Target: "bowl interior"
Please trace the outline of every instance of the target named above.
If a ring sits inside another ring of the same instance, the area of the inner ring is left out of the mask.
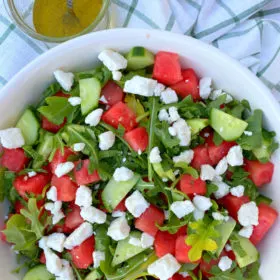
[[[54,80],[52,74],[55,69],[60,68],[71,71],[83,70],[92,68],[98,64],[97,56],[102,49],[109,48],[123,52],[127,51],[133,46],[143,46],[154,52],[164,50],[179,53],[183,67],[193,67],[201,77],[206,76],[212,77],[216,88],[220,88],[240,99],[247,98],[253,108],[262,108],[265,114],[264,122],[267,129],[276,131],[279,140],[280,130],[280,107],[268,89],[250,72],[241,65],[212,47],[189,37],[158,31],[150,31],[137,29],[116,29],[87,35],[58,46],[40,57],[24,69],[0,91],[0,111],[2,115],[0,119],[0,129],[13,125],[26,106],[37,101],[45,87]],[[280,243],[278,239],[280,232],[280,224],[279,219],[274,227],[259,247],[262,256],[261,273],[264,279],[274,280],[279,279],[278,273],[280,261]],[[280,212],[280,188],[276,185],[280,180],[280,150],[272,157],[275,164],[275,171],[273,181],[262,189],[266,194],[274,199],[273,206]],[[4,279],[16,279],[8,273],[14,268],[14,259],[7,245],[0,243],[0,271]],[[4,206],[0,205],[0,223],[3,223],[4,211]]]

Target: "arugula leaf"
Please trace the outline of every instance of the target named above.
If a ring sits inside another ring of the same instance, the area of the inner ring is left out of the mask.
[[[28,157],[30,157],[35,161],[41,162],[45,160],[44,159],[43,156],[38,153],[37,151],[32,148],[32,146],[25,145],[22,147],[25,152],[26,153]]]
[[[252,150],[261,146],[262,144],[262,111],[260,110],[255,110],[253,114],[246,120],[248,124],[246,130],[252,132],[252,135],[250,136],[243,134],[237,141],[238,144],[245,150]]]
[[[211,109],[213,108],[220,109],[220,106],[223,104],[225,104],[227,98],[227,94],[226,93],[220,96],[215,100],[208,103],[207,109],[210,114]]]
[[[185,162],[178,162],[174,164],[174,167],[177,168],[181,168],[183,170],[184,174],[188,174],[192,176],[193,178],[198,179],[199,177],[198,171],[194,168],[190,166]]]
[[[180,228],[186,225],[190,222],[191,215],[189,215],[185,217],[181,220],[179,219],[170,211],[170,213],[169,218],[167,223],[161,226],[157,225],[156,225],[159,229],[161,231],[167,231],[171,234],[175,234]]]
[[[201,118],[208,118],[209,116],[209,114],[206,109],[206,105],[204,103],[200,102],[193,102],[192,97],[189,95],[180,102],[171,106],[173,106],[178,107],[180,116],[184,118],[184,119]],[[168,107],[167,108],[171,107],[167,105],[162,108]]]
[[[218,221],[212,221],[210,218],[206,217],[204,219],[189,223],[188,228],[190,229],[190,233],[187,238],[186,240],[186,244],[193,247],[189,251],[188,255],[191,262],[194,262],[200,259],[203,251],[208,251],[212,252],[216,250],[218,246],[215,240],[215,238],[219,237],[219,233],[215,228],[218,223],[216,222]]]
[[[120,81],[117,82],[119,86],[123,88],[126,81],[130,80],[131,79],[135,76],[137,75],[140,76],[149,78],[151,75],[146,73],[146,69],[139,69],[141,70],[130,71],[126,74],[123,75]]]
[[[130,109],[135,113],[137,117],[141,116],[145,114],[145,111],[143,106],[139,100],[139,99],[136,98],[134,94],[126,94],[125,98],[125,102]]]
[[[211,183],[207,183],[207,191],[206,196],[209,197],[215,192],[218,190],[218,186],[215,186],[217,185]]]
[[[37,107],[41,106],[45,103],[45,99],[50,96],[54,95],[56,93],[61,90],[61,87],[59,83],[57,82],[56,82],[52,84],[46,88],[42,95],[42,98],[38,104]]]
[[[39,112],[44,116],[51,122],[57,125],[63,124],[65,117],[69,123],[73,118],[74,113],[77,109],[69,103],[67,98],[54,96],[52,97],[47,97],[45,100],[47,105],[46,106],[42,106],[38,108],[38,112]]]
[[[13,186],[13,182],[16,176],[14,172],[8,171],[3,167],[0,167],[0,202],[3,202],[6,197],[12,204],[12,206],[14,202],[20,198],[19,194],[18,193]]]

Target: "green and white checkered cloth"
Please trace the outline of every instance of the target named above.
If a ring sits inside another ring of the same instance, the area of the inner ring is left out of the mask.
[[[235,58],[252,70],[272,91],[279,101],[280,99],[280,0],[111,0],[111,20],[114,27],[152,28],[166,30],[191,36],[212,44],[229,55]],[[0,88],[19,71],[22,67],[48,49],[45,45],[28,37],[13,24],[2,4],[0,4]]]

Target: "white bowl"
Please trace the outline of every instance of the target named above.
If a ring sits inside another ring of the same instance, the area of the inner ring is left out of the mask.
[[[234,60],[225,55],[215,48],[189,37],[160,31],[135,29],[115,29],[89,34],[65,43],[49,51],[42,55],[18,73],[0,92],[0,128],[6,128],[13,125],[26,106],[39,100],[44,89],[54,80],[52,72],[58,68],[72,71],[83,70],[92,68],[98,63],[97,56],[102,49],[111,48],[124,53],[134,46],[143,46],[154,52],[161,50],[170,51],[178,53],[183,67],[193,67],[200,77],[207,76],[212,77],[216,88],[221,88],[239,99],[247,98],[253,108],[262,108],[265,114],[265,127],[276,132],[280,136],[280,107],[270,92],[257,77]],[[279,219],[259,247],[261,254],[261,274],[264,279],[274,280],[279,279],[280,255],[280,244],[279,240],[280,232],[280,223]],[[263,188],[264,192],[274,200],[273,206],[280,212],[280,188],[276,182],[280,182],[280,150],[273,155],[275,169],[273,181],[267,186]],[[15,267],[15,258],[6,244],[0,244],[0,279],[18,279],[9,272]],[[2,223],[5,213],[3,204],[0,209],[0,223]]]

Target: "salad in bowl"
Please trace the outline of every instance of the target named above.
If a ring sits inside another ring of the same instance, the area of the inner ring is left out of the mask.
[[[248,100],[237,100],[222,89],[215,89],[209,76],[198,78],[194,68],[181,68],[178,54],[164,51],[154,54],[143,47],[133,47],[126,55],[107,49],[102,51],[98,57],[102,64],[90,71],[71,73],[59,69],[54,72],[56,81],[43,91],[40,103],[27,108],[14,127],[0,130],[1,149],[0,164],[0,199],[10,201],[9,211],[0,237],[14,249],[20,264],[17,271],[23,268],[28,269],[23,280],[80,279],[90,280],[103,279],[113,280],[152,279],[169,280],[228,279],[259,279],[259,253],[256,247],[266,235],[277,219],[278,213],[271,205],[272,199],[260,193],[262,186],[272,180],[274,165],[269,159],[278,146],[274,139],[275,133],[263,128],[261,109],[252,111]]]

